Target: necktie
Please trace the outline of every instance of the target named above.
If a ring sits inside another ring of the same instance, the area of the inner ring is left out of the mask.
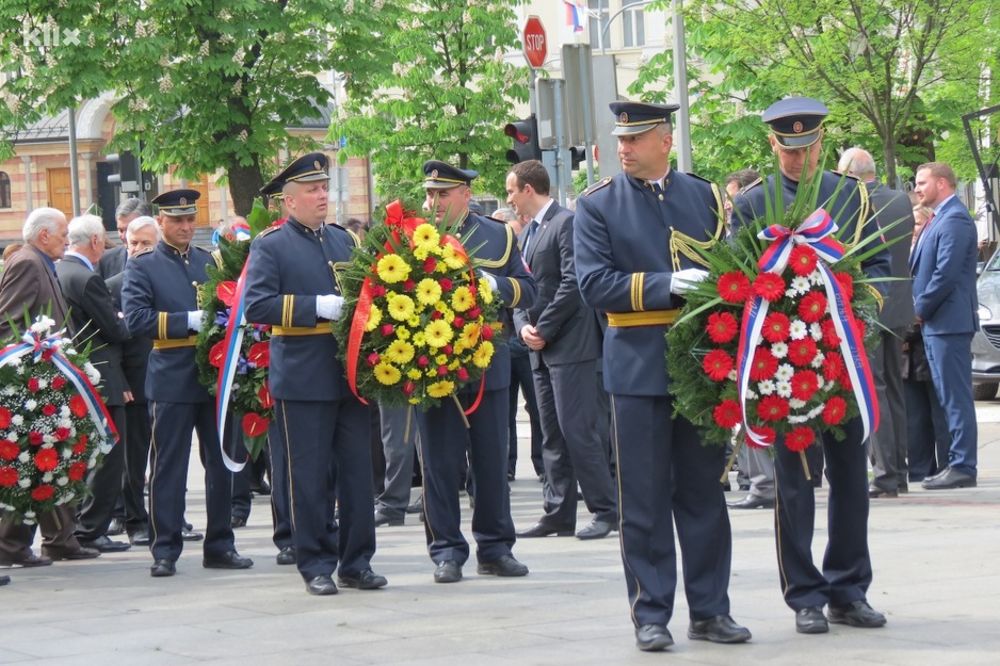
[[[663,193],[663,188],[659,180],[653,181],[647,181],[654,195],[656,195],[661,202],[664,198]]]
[[[530,243],[536,230],[538,226],[538,221],[532,220],[525,235],[524,241],[523,242],[522,253],[525,254],[527,253]]]

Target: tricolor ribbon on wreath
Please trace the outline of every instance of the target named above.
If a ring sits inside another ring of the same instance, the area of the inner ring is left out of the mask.
[[[246,461],[240,462],[235,461],[229,456],[225,446],[224,435],[229,411],[229,407],[235,376],[238,368],[246,322],[246,307],[245,286],[249,257],[244,265],[236,284],[229,318],[226,325],[226,332],[223,345],[224,351],[223,361],[219,369],[216,396],[216,415],[220,450],[225,465],[231,472],[239,472],[246,466]]]

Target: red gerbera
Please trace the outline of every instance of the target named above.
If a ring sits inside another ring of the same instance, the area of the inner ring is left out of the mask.
[[[792,364],[801,367],[808,366],[815,358],[818,350],[815,342],[809,336],[800,340],[794,340],[789,343],[788,352],[788,357]]]
[[[833,351],[825,352],[822,368],[822,373],[827,380],[838,380],[844,374],[846,370],[842,356],[838,353]]]
[[[741,420],[741,408],[737,401],[730,399],[725,399],[713,409],[713,417],[716,424],[720,427],[726,429],[730,429],[736,426]]]
[[[378,298],[385,296],[386,292],[386,287],[377,284],[372,286],[372,293],[373,297]]]
[[[479,318],[482,312],[480,307],[476,306],[467,311],[466,315],[470,320],[474,320]]]
[[[778,366],[778,359],[771,353],[770,349],[764,347],[760,347],[756,349],[750,370],[750,379],[754,381],[761,381],[771,379],[777,370]]]
[[[57,391],[61,390],[67,385],[67,381],[63,376],[58,376],[52,379],[51,385],[53,389]]]
[[[717,349],[709,352],[703,360],[703,369],[710,379],[717,382],[724,381],[733,368],[734,364],[732,357],[722,350]]]
[[[847,408],[847,404],[845,400],[838,396],[834,396],[828,399],[821,415],[824,422],[828,425],[836,425],[842,422],[846,415]]]
[[[709,337],[715,344],[723,344],[731,341],[735,336],[738,330],[738,324],[735,317],[730,312],[715,312],[709,316],[706,328]]]
[[[776,431],[772,427],[764,425],[755,425],[753,428],[758,437],[770,446],[776,441]],[[753,448],[762,449],[766,449],[767,447],[758,444],[748,437],[746,440],[747,445]]]
[[[817,374],[810,370],[800,370],[793,375],[791,382],[792,397],[802,401],[806,401],[810,400],[819,388],[819,378]]]
[[[269,341],[263,341],[253,344],[249,349],[247,355],[249,362],[258,368],[267,368],[269,365]]]
[[[822,341],[829,349],[835,349],[839,347],[841,340],[836,330],[833,320],[830,318],[826,318],[820,323],[822,331]]]
[[[815,251],[810,247],[806,245],[796,245],[791,251],[789,259],[789,266],[794,273],[799,276],[807,276],[815,270],[817,263],[817,256]]]
[[[46,472],[54,470],[58,464],[59,459],[58,454],[54,448],[40,449],[34,456],[34,464],[39,471]]]
[[[442,291],[447,292],[451,291],[453,287],[453,282],[448,278],[440,278],[438,281],[439,286],[441,287]]]
[[[464,326],[465,322],[464,318],[460,316],[455,316],[452,323],[453,327],[457,329],[460,329]]]
[[[738,271],[733,271],[721,275],[717,284],[717,289],[719,294],[725,301],[733,303],[744,303],[749,296],[751,287],[750,282],[746,275]]]
[[[764,320],[762,331],[762,336],[768,341],[773,343],[778,342],[782,342],[788,339],[789,334],[790,320],[784,313],[778,312],[770,312]]]
[[[7,409],[3,407],[0,407],[0,429],[6,428],[10,425],[12,417],[11,412]]]
[[[789,406],[788,401],[776,395],[770,395],[762,397],[757,406],[757,413],[758,417],[765,421],[780,421],[787,417],[789,410]]]
[[[8,466],[4,467],[0,467],[0,487],[12,487],[18,482],[19,478],[18,471],[13,467]]]
[[[20,449],[16,443],[12,441],[4,439],[5,440],[0,440],[0,459],[8,461],[11,461],[17,458],[20,452]]]
[[[47,484],[43,484],[32,490],[31,495],[32,499],[39,502],[48,500],[52,498],[55,492],[53,486]]]
[[[753,284],[753,292],[759,296],[770,302],[776,301],[783,297],[786,289],[786,285],[783,279],[779,275],[768,272],[763,272],[758,275]]]
[[[39,388],[39,380],[34,377],[30,377],[27,383],[27,387],[30,392],[34,393],[38,392]]]
[[[70,429],[63,426],[55,428],[54,435],[57,441],[64,441],[68,439],[71,433]]]
[[[86,450],[88,442],[88,438],[86,434],[81,434],[74,445],[72,451],[73,455],[82,455]]]
[[[87,466],[85,462],[76,462],[71,464],[68,470],[67,474],[70,480],[75,481],[79,481],[83,479],[87,470]]]
[[[835,274],[835,278],[844,293],[847,300],[852,300],[854,292],[852,276],[846,272],[840,272]]]
[[[821,292],[815,291],[811,291],[800,299],[798,309],[798,313],[800,317],[804,322],[809,323],[819,322],[826,313],[827,305],[827,299]]]
[[[815,440],[815,434],[811,428],[804,426],[799,426],[794,428],[786,435],[785,442],[787,448],[793,452],[800,452],[806,450]]]
[[[30,431],[28,435],[29,443],[34,446],[40,446],[44,441],[42,433],[35,431]]]
[[[42,406],[42,415],[50,417],[57,413],[57,408],[52,403],[48,403]]]

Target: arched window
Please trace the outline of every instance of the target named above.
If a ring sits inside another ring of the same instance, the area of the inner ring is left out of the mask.
[[[6,172],[0,171],[0,209],[11,207],[11,189],[10,178]]]

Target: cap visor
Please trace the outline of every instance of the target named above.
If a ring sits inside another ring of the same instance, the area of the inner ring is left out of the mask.
[[[658,123],[651,125],[623,126],[616,126],[611,133],[614,136],[626,136],[643,134],[663,123]]]
[[[818,141],[820,134],[819,130],[806,134],[795,136],[786,136],[775,134],[778,143],[785,147],[794,149],[807,147]]]

